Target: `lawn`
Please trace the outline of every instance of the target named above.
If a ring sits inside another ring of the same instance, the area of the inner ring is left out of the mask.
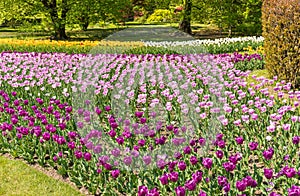
[[[59,180],[57,180],[45,174],[31,166],[27,165],[24,161],[18,160],[14,160],[5,156],[1,155],[0,158],[0,180],[1,178],[0,187],[0,195],[26,195],[30,196],[51,195],[55,196],[55,195],[59,196],[63,195],[68,196],[78,196],[82,195],[76,188],[72,187],[68,184]]]

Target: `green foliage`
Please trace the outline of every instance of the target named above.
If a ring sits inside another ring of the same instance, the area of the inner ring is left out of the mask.
[[[140,47],[132,48],[126,51],[125,50],[125,54],[179,54],[175,51],[167,48],[161,47],[152,47],[146,46],[144,47]]]
[[[103,1],[95,0],[83,0],[77,1],[79,0],[73,0],[74,2],[71,7],[71,8],[67,17],[67,24],[74,26],[79,25],[82,30],[87,30],[88,25],[92,23],[96,23],[100,21],[110,21],[115,22],[119,19],[122,18],[122,13],[119,11],[122,9],[126,6],[130,6],[128,1],[114,0],[107,0]]]
[[[236,62],[234,67],[239,70],[244,71],[251,70],[251,71],[255,70],[259,70],[264,69],[265,61],[263,60],[252,59],[248,61],[249,60],[247,60]]]
[[[204,23],[213,23],[217,25],[222,30],[228,31],[229,35],[233,32],[240,32],[244,33],[248,35],[260,35],[261,31],[261,10],[262,0],[238,0],[240,1],[232,0],[203,0],[199,1],[193,0],[192,18],[193,20],[200,21]]]
[[[102,20],[115,22],[124,16],[121,10],[130,5],[130,2],[121,0],[106,0],[102,1],[94,0],[53,0],[49,1],[33,0],[0,0],[0,22],[13,22],[12,25],[19,24],[26,24],[25,26],[29,27],[30,22],[26,22],[28,18],[36,18],[38,19],[42,17],[44,26],[43,25],[42,29],[52,30],[56,38],[66,38],[65,31],[65,27],[68,25],[72,27],[79,27],[85,31],[90,23],[96,23]]]
[[[217,44],[206,46],[205,50],[209,52],[207,53],[217,54],[226,53],[230,53],[240,51],[245,51],[243,50],[249,46],[250,46],[254,49],[253,50],[257,49],[258,47],[263,45],[263,43],[261,42],[254,42],[249,41],[245,42],[236,42],[228,44],[223,44],[217,45]]]
[[[272,76],[277,76],[281,79],[285,80],[292,83],[293,87],[296,87],[300,85],[300,16],[300,4],[299,0],[265,0],[262,9],[263,13],[263,34],[265,41],[264,45],[266,56],[266,67]]]
[[[0,52],[7,51],[12,52],[16,51],[21,52],[45,52],[54,53],[58,52],[72,54],[89,53],[92,48],[93,47],[86,46],[88,47],[83,47],[69,46],[67,47],[63,46],[59,46],[55,47],[46,45],[31,46],[25,45],[19,45],[19,46],[7,44],[1,44],[0,47]]]
[[[152,14],[147,18],[147,22],[151,23],[152,22],[171,22],[173,21],[174,15],[170,10],[164,9],[158,9],[156,10],[155,10],[153,14]]]

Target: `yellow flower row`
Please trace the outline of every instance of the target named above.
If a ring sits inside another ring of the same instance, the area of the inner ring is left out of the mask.
[[[8,39],[0,39],[0,44],[18,45],[27,46],[44,46],[42,45],[53,46],[73,47],[75,46],[84,47],[103,46],[116,46],[135,47],[144,46],[143,42],[130,42],[110,41],[60,41],[40,40],[33,40],[26,39],[28,40]]]
[[[246,51],[251,54],[256,53],[264,54],[264,50],[263,46],[259,46],[255,51],[251,46],[246,47],[248,48],[244,48],[244,51]]]

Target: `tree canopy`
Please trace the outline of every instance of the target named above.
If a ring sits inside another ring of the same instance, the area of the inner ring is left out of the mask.
[[[174,13],[174,8],[180,6],[181,18],[179,22],[179,29],[191,34],[191,21],[198,21],[202,23],[212,23],[216,24],[222,29],[228,30],[229,34],[233,31],[247,31],[251,30],[257,32],[261,32],[261,10],[262,0],[0,0],[0,23],[12,22],[12,25],[27,21],[31,22],[35,20],[43,19],[48,21],[55,37],[59,39],[66,39],[66,25],[75,26],[79,26],[86,31],[90,23],[96,23],[100,21],[120,22],[131,19],[135,19],[134,15],[137,13],[139,17],[146,14],[148,18],[156,9],[169,10]],[[146,13],[140,13],[141,10]]]

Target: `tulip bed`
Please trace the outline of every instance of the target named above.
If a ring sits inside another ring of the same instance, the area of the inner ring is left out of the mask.
[[[143,42],[141,41],[131,42],[109,41],[81,41],[83,42],[75,41],[61,41],[39,40],[0,39],[0,51],[36,52],[45,52],[49,53],[62,52],[70,54],[93,53],[97,52],[103,54],[107,53],[142,54],[180,54],[203,53],[220,54],[241,51],[255,50],[263,46],[263,37],[238,37],[236,38],[223,38],[212,40],[208,39],[204,40],[200,40],[165,42],[153,42],[147,41]]]
[[[99,55],[51,53],[16,53],[2,52],[0,56],[0,152],[23,158],[30,163],[36,162],[43,166],[56,168],[62,176],[68,177],[79,187],[86,187],[92,194],[109,195],[202,195],[279,195],[300,196],[300,165],[299,156],[300,130],[300,114],[299,110],[300,92],[292,90],[290,84],[277,79],[255,78],[258,83],[247,84],[246,79],[251,72],[236,69],[235,64],[249,59],[236,53],[216,55],[209,54],[171,55],[147,55],[103,54]]]

